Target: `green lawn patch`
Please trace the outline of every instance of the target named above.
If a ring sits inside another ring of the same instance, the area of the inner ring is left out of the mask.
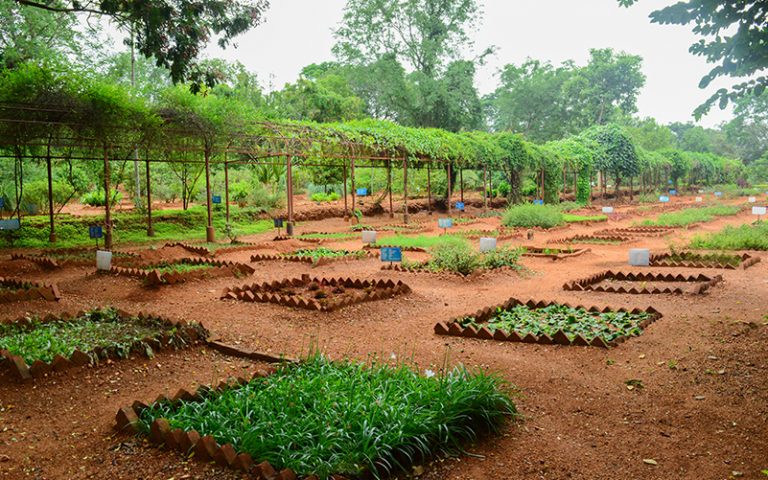
[[[656,220],[646,220],[640,223],[640,225],[651,226],[686,226],[698,223],[703,223],[713,221],[716,217],[737,215],[741,210],[741,207],[735,206],[720,205],[716,206],[690,208],[674,212],[661,214]]]
[[[321,239],[336,239],[343,240],[357,238],[360,236],[356,233],[342,232],[333,232],[329,233],[321,232],[313,232],[299,235],[295,238],[300,239],[314,240]]]
[[[501,221],[502,225],[509,227],[533,227],[550,228],[561,225],[565,222],[563,213],[556,205],[550,205],[521,204],[509,207],[504,213]]]
[[[464,239],[458,236],[454,235],[424,236],[426,235],[413,236],[395,235],[386,238],[385,240],[377,242],[376,246],[411,248],[421,248],[428,249],[440,245],[466,243]]]
[[[510,386],[498,376],[480,371],[470,372],[461,366],[444,374],[422,376],[407,366],[365,365],[349,361],[332,362],[320,356],[313,356],[302,363],[283,365],[273,374],[227,390],[213,393],[201,400],[157,403],[141,411],[140,428],[146,435],[155,419],[166,418],[172,429],[194,430],[203,435],[212,435],[219,444],[231,443],[236,451],[247,453],[257,462],[267,461],[277,469],[290,468],[301,478],[313,474],[324,480],[335,474],[357,478],[369,472],[377,476],[408,470],[411,464],[435,453],[461,451],[462,444],[484,431],[496,431],[505,420],[517,416],[516,408],[510,397]]]
[[[568,223],[589,222],[596,222],[607,221],[608,217],[604,214],[592,215],[579,215],[564,213],[563,218],[564,222]]]
[[[352,258],[365,258],[368,253],[362,250],[357,251],[341,250],[330,249],[328,248],[320,247],[315,249],[302,249],[282,255],[287,257],[310,258],[315,263],[324,258],[329,259]]]
[[[722,250],[768,250],[768,222],[762,222],[752,225],[742,225],[737,227],[727,226],[719,232],[695,236],[690,243],[690,248],[699,249]]]

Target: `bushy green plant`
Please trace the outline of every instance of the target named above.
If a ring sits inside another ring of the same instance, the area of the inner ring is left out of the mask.
[[[518,262],[523,251],[519,248],[514,248],[506,246],[502,246],[481,255],[481,262],[483,267],[491,269],[505,267],[519,268],[520,266]]]
[[[563,224],[564,222],[563,214],[557,206],[549,205],[522,204],[509,207],[504,213],[502,217],[502,224],[509,227],[532,227],[551,228]]]
[[[697,223],[709,222],[720,216],[730,216],[738,214],[741,210],[739,206],[716,205],[715,206],[690,208],[675,212],[661,214],[656,220],[645,220],[640,224],[647,226],[686,226]]]
[[[105,206],[105,198],[104,189],[89,192],[80,197],[80,203],[95,207],[101,207]],[[111,189],[110,199],[111,201],[111,206],[113,206],[121,201],[122,195],[118,190]]]
[[[298,364],[284,364],[266,378],[256,378],[243,385],[213,393],[198,401],[158,402],[140,412],[140,429],[147,434],[153,421],[160,418],[167,419],[173,429],[194,430],[203,435],[212,435],[220,444],[231,443],[236,451],[248,453],[253,459],[266,460],[279,469],[290,468],[301,477],[315,475],[324,480],[335,474],[353,478],[365,477],[368,472],[376,478],[411,468],[409,464],[439,452],[459,452],[463,442],[474,439],[479,432],[496,432],[505,420],[518,416],[510,395],[511,386],[498,376],[481,371],[469,372],[463,367],[422,376],[406,365],[391,366],[377,363],[371,366],[349,361],[332,362],[321,356],[315,355]]]
[[[562,202],[557,205],[559,209],[563,212],[569,212],[580,209],[584,208],[584,204],[578,202],[568,201],[566,202]]]
[[[469,275],[482,265],[482,260],[480,254],[475,252],[466,241],[439,244],[432,247],[431,252],[432,257],[429,262],[429,266],[438,271],[448,271],[465,275]]]
[[[335,192],[323,193],[325,192],[317,192],[311,195],[310,199],[315,202],[330,202],[338,200],[341,198],[339,194]]]
[[[763,222],[753,225],[742,225],[738,227],[727,226],[719,232],[695,236],[690,243],[690,248],[701,249],[726,250],[768,250],[768,223]]]

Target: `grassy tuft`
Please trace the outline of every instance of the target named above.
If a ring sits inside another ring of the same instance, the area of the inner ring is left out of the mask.
[[[690,243],[690,247],[696,249],[727,250],[768,250],[768,223],[763,222],[753,225],[742,225],[738,227],[727,226],[719,232],[695,236]]]
[[[522,204],[509,207],[504,213],[502,217],[501,223],[506,226],[511,227],[532,227],[551,228],[563,224],[564,220],[563,214],[557,206],[548,205]]]
[[[656,220],[645,220],[640,224],[646,226],[686,226],[698,223],[703,223],[713,221],[716,217],[725,216],[730,216],[738,214],[742,209],[737,206],[731,206],[722,205],[718,206],[690,208],[675,212],[661,214]]]

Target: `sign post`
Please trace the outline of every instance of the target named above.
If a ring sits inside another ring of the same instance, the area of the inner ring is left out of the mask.
[[[4,198],[0,197],[0,219],[2,219],[2,213],[4,209],[5,205],[5,201]]]
[[[444,230],[444,234],[448,233],[447,232],[447,229],[452,227],[453,223],[451,218],[441,218],[439,219],[438,220],[438,226]]]
[[[542,199],[536,199],[532,202],[536,205],[544,205],[544,200]]]
[[[382,247],[380,251],[380,257],[382,262],[390,262],[391,265],[396,262],[402,262],[402,249],[399,247]]]
[[[215,204],[221,204],[222,202],[222,200],[220,195],[213,195],[212,198],[212,203]]]
[[[93,225],[89,226],[89,236],[90,238],[95,240],[96,242],[96,248],[98,251],[99,247],[99,239],[103,237],[103,231],[102,226],[96,225]]]
[[[459,201],[455,203],[455,207],[458,212],[459,210],[460,216],[465,210],[465,203],[460,201]]]
[[[669,196],[665,196],[663,195],[659,197],[659,201],[662,203],[668,203],[670,200]]]
[[[356,195],[359,197],[363,197],[368,196],[368,189],[366,188],[357,188],[356,191]]]
[[[761,217],[765,215],[766,215],[768,209],[764,206],[761,207],[757,206],[753,206],[752,209],[752,213],[753,215],[757,215],[758,217],[757,223],[761,223]]]
[[[278,217],[273,219],[273,223],[278,232],[278,236],[280,236],[281,232],[281,230],[280,230],[283,226],[284,220],[282,217]]]

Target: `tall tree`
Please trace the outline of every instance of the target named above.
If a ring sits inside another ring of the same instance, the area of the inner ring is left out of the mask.
[[[692,54],[704,57],[707,61],[716,65],[700,80],[699,87],[705,89],[718,77],[726,77],[745,80],[728,88],[720,88],[693,112],[697,119],[708,112],[714,104],[718,104],[722,110],[731,102],[746,95],[761,95],[768,84],[768,77],[764,74],[768,66],[768,52],[765,45],[768,40],[768,7],[764,0],[688,0],[678,2],[651,13],[650,17],[652,22],[662,24],[693,25],[693,32],[702,37],[688,49]],[[621,5],[629,7],[638,0],[618,0]]]

